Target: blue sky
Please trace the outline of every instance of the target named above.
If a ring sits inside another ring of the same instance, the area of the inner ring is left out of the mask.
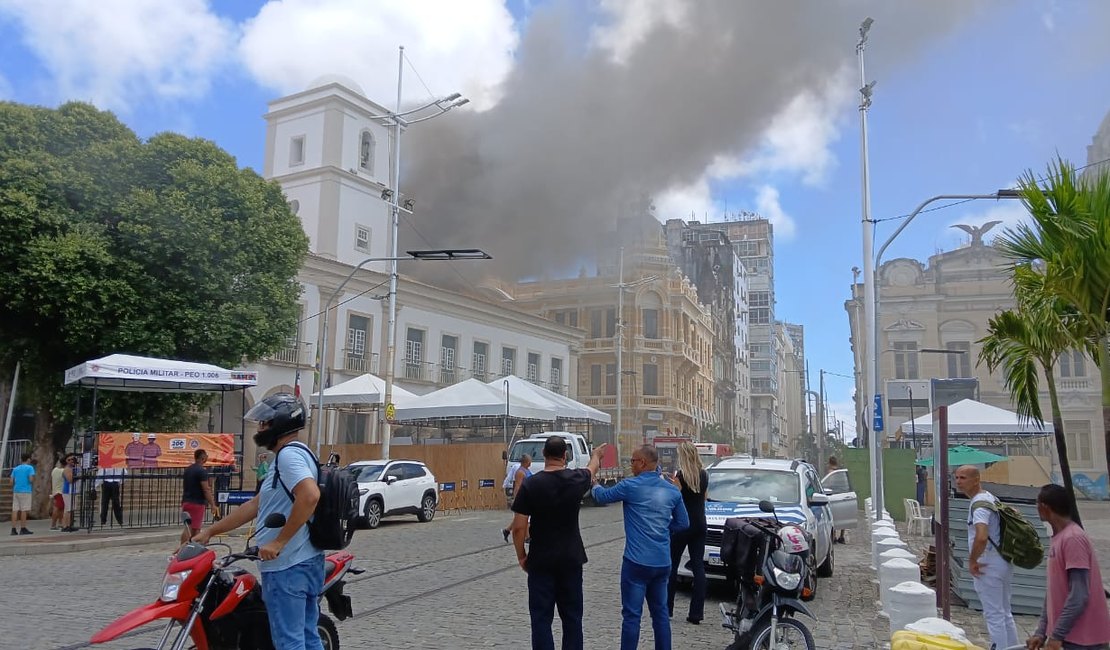
[[[143,137],[166,129],[212,139],[249,167],[261,168],[266,103],[324,73],[339,72],[355,77],[373,100],[393,104],[397,45],[404,44],[412,62],[405,93],[413,101],[461,87],[479,111],[497,105],[500,84],[513,69],[515,53],[536,14],[553,4],[543,0],[473,0],[464,4],[442,0],[304,0],[227,2],[135,0],[61,3],[65,10],[17,0],[0,0],[0,99],[53,106],[68,99],[85,99],[112,110]],[[897,18],[875,20],[867,55],[869,77],[877,82],[869,123],[873,217],[903,215],[925,198],[940,193],[987,193],[1010,184],[1028,168],[1040,172],[1055,154],[1083,165],[1091,138],[1110,108],[1110,45],[1103,33],[1109,14],[1099,1],[939,3],[974,8],[929,33],[906,38]],[[852,374],[845,309],[853,267],[861,265],[859,139],[853,28],[842,33],[845,68],[819,85],[798,88],[797,100],[759,117],[767,130],[745,149],[720,151],[725,163],[707,166],[700,180],[684,187],[659,188],[660,217],[720,218],[724,210],[757,210],[779,223],[776,266],[778,317],[805,325],[807,355],[814,383],[818,368]],[[616,58],[643,45],[644,26],[680,20],[674,10],[698,6],[664,0],[574,0],[568,25],[573,46],[608,48]],[[886,255],[923,258],[960,245],[966,236],[950,224],[1020,219],[1019,205],[975,202],[921,216]],[[850,421],[851,380],[828,378],[828,392],[839,417]],[[879,2],[845,0],[821,5],[838,7],[847,25],[856,25]],[[896,224],[880,223],[876,242],[884,241]]]

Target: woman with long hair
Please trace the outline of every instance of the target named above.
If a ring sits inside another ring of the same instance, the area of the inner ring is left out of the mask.
[[[704,604],[707,585],[704,564],[704,555],[707,531],[705,509],[708,474],[703,468],[696,448],[690,442],[682,442],[678,448],[678,468],[674,475],[666,478],[679,488],[689,517],[690,525],[688,529],[671,534],[671,572],[668,587],[668,610],[673,617],[675,594],[679,564],[683,551],[688,549],[693,580],[689,612],[686,621],[698,625],[704,617]]]

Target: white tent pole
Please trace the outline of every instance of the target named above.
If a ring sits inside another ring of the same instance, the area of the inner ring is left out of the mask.
[[[20,373],[20,362],[17,362],[14,374],[7,412],[6,412],[4,428],[2,438],[0,442],[0,471],[5,466],[7,457],[7,452],[10,435],[10,430],[12,417],[16,400],[18,381]]]

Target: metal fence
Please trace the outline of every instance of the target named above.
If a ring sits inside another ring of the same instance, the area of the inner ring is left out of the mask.
[[[162,527],[180,524],[184,468],[144,468],[128,469],[116,489],[98,476],[98,470],[94,467],[78,470],[75,480],[73,499],[74,526],[88,530],[119,527],[128,528]],[[242,484],[241,462],[233,468],[208,468],[213,482],[213,499],[221,491],[226,491]],[[205,524],[211,521],[212,513],[208,508],[205,515]]]
[[[24,453],[32,451],[33,440],[8,440],[7,450],[2,467],[0,467],[0,476],[7,477],[11,475],[11,469],[20,464],[22,455]]]

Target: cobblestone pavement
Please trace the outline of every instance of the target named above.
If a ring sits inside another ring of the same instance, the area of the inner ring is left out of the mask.
[[[379,530],[359,532],[350,548],[367,573],[353,578],[346,592],[353,597],[356,618],[338,624],[343,648],[520,648],[529,646],[525,577],[516,564],[513,549],[502,542],[499,530],[510,519],[505,511],[485,511],[439,516],[427,525],[406,518],[387,520]],[[171,545],[147,545],[60,554],[5,558],[0,564],[0,583],[6,586],[0,601],[0,649],[19,648],[76,650],[85,646],[92,633],[129,609],[154,599]],[[881,648],[889,640],[888,621],[878,616],[867,544],[858,535],[836,548],[836,575],[819,581],[818,597],[811,605],[819,621],[805,620],[821,649]],[[620,619],[619,568],[623,545],[621,509],[615,506],[583,509],[581,520],[589,560],[585,574],[585,628],[588,648],[618,648]],[[731,639],[717,620],[718,603],[728,595],[712,587],[706,605],[706,620],[698,627],[685,622],[688,594],[680,591],[673,621],[674,648],[724,648]],[[980,613],[954,607],[953,620],[975,638],[984,632]],[[151,646],[158,640],[153,629],[101,647],[115,649]],[[640,648],[653,648],[650,621],[645,610]],[[1019,623],[1027,632],[1035,622],[1028,616]]]

